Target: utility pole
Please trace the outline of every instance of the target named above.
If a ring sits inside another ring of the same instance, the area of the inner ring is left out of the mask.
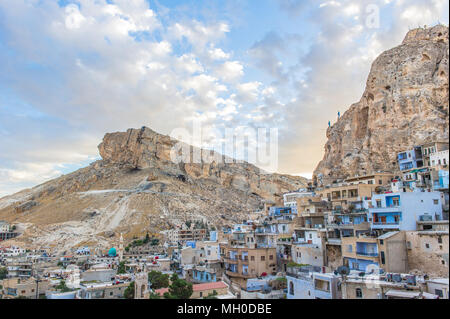
[[[36,279],[35,277],[36,287],[36,299],[38,299],[39,295],[39,282],[43,281],[39,279],[39,276],[37,272],[35,272],[35,275]]]

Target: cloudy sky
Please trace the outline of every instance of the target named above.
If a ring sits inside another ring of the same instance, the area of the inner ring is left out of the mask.
[[[335,123],[338,111],[343,112],[361,96],[372,61],[383,51],[399,44],[408,30],[420,26],[448,22],[448,0],[334,0],[229,0],[225,1],[175,0],[0,0],[0,196],[15,192],[82,167],[99,158],[97,147],[105,133],[147,126],[162,134],[170,134],[174,128],[185,127],[189,129],[193,118],[201,119],[203,126],[213,130],[243,127],[279,128],[279,172],[309,176],[322,156],[328,120]]]

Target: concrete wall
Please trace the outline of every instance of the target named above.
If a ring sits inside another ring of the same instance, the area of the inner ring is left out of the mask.
[[[405,232],[400,232],[388,238],[383,240],[383,245],[379,239],[378,242],[378,246],[380,258],[380,268],[382,268],[387,272],[404,273],[408,273],[408,259],[406,245],[406,239]],[[381,255],[384,251],[385,259],[385,264],[381,264]]]
[[[313,295],[314,287],[314,283],[312,277],[304,278],[299,278],[288,276],[286,276],[287,280],[287,288],[288,290],[287,295],[287,299],[314,299],[314,293]]]
[[[449,274],[448,262],[449,252],[449,235],[444,233],[430,232],[423,231],[421,232],[406,232],[406,237],[408,258],[409,270],[418,270],[430,275],[446,277],[448,278]],[[441,237],[442,243],[438,243],[439,236]]]
[[[310,244],[300,244],[292,246],[292,260],[299,264],[306,264],[320,267],[324,266],[324,253],[322,249],[314,245]]]

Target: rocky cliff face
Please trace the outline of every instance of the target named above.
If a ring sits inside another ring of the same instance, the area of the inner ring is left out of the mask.
[[[326,131],[328,140],[325,146],[325,155],[315,170],[314,176],[325,183],[357,174],[363,174],[378,171],[397,172],[397,153],[421,144],[438,140],[448,141],[449,84],[448,86],[449,58],[448,27],[436,26],[428,29],[416,29],[409,32],[401,45],[381,54],[374,62],[367,80],[366,88],[360,101],[352,105],[334,125]]]
[[[170,152],[172,148],[178,141],[157,133],[148,128],[129,130],[125,132],[106,134],[99,148],[102,159],[85,168],[33,188],[5,198],[0,199],[0,220],[4,219],[18,224],[24,235],[17,239],[35,246],[51,246],[63,249],[79,245],[94,244],[101,247],[108,247],[120,231],[127,237],[138,236],[148,232],[156,234],[162,230],[169,229],[188,220],[203,220],[216,227],[232,224],[248,218],[248,214],[260,208],[265,200],[279,201],[283,192],[291,191],[306,186],[306,178],[275,174],[263,174],[256,166],[246,163],[208,163],[204,161],[198,164],[186,163],[175,163],[171,161]]]
[[[192,181],[208,180],[221,186],[235,189],[250,194],[255,194],[265,199],[276,201],[281,199],[281,194],[291,190],[306,186],[305,179],[286,175],[274,174],[268,174],[257,167],[245,162],[239,163],[227,157],[212,152],[187,145],[191,152],[190,161],[175,163],[171,160],[171,152],[179,141],[157,133],[148,128],[144,127],[139,130],[133,129],[123,132],[106,134],[98,149],[105,163],[125,166],[136,169],[161,169],[174,175]],[[193,163],[194,152],[198,152],[198,163]],[[209,158],[220,158],[220,161],[210,160],[204,161],[206,153]]]

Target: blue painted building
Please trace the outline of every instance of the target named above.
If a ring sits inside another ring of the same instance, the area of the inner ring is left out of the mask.
[[[217,282],[217,278],[216,274],[214,270],[202,269],[193,269],[193,279],[197,282],[204,283],[213,282]]]
[[[441,196],[439,192],[398,192],[396,193],[377,194],[373,195],[368,217],[372,229],[416,231],[416,222],[424,219],[433,220],[443,220]]]
[[[398,153],[397,159],[398,161],[399,167],[401,171],[422,167],[423,165],[422,151],[420,146],[416,147],[415,147],[411,150],[406,151]]]

